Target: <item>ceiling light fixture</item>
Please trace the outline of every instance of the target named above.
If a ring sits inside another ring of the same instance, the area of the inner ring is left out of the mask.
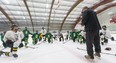
[[[22,13],[18,11],[17,13],[20,14]]]
[[[107,13],[110,15],[114,13],[112,12]]]
[[[9,4],[11,3],[7,0],[2,0],[4,3]]]
[[[116,3],[116,0],[115,0],[111,3]]]
[[[46,8],[50,7],[49,6],[49,4],[46,4]]]
[[[23,19],[26,19],[24,16]]]

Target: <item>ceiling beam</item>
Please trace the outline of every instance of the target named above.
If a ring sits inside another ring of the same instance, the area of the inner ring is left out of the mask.
[[[84,0],[77,0],[72,6],[69,10],[64,18],[60,27],[60,30],[58,31],[61,31],[64,24],[67,18],[71,12],[79,3],[83,1]]]
[[[96,4],[90,8],[95,9],[100,6],[108,3],[114,1],[112,0],[104,0],[100,2],[101,3]]]
[[[97,11],[96,13],[98,14],[112,7],[116,6],[116,3],[112,3],[114,4],[109,5],[106,7],[102,9]]]
[[[96,4],[90,8],[95,9],[98,7],[111,2],[114,0],[104,0],[100,2],[101,3]],[[78,24],[81,20],[81,14],[78,18],[77,16],[77,20],[76,20],[72,29],[73,31],[74,29],[77,23]]]
[[[31,22],[33,30],[34,33],[34,24],[33,23],[31,14],[29,8],[27,4],[27,1],[25,0],[23,0],[24,3],[28,12]]]
[[[10,22],[11,24],[15,24],[14,23],[7,13],[6,13],[2,7],[0,5],[0,10]]]
[[[50,11],[49,16],[48,22],[48,26],[47,30],[49,33],[50,21],[52,10],[55,0],[52,0]]]

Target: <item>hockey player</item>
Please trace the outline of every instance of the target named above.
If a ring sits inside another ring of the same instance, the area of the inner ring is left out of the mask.
[[[66,40],[69,40],[70,35],[69,31],[67,31],[66,36]]]
[[[18,57],[17,53],[18,47],[20,43],[19,42],[17,33],[16,33],[18,29],[18,26],[16,25],[12,25],[11,28],[11,30],[7,31],[3,39],[7,46],[8,48],[9,46],[11,48],[10,52],[6,52],[0,51],[1,56],[3,54],[5,54],[7,56],[12,56],[16,58]]]
[[[57,41],[57,33],[56,32],[52,32],[54,33],[52,34],[55,41],[56,39]]]
[[[104,38],[105,38],[103,34],[101,32],[100,34],[100,41],[103,46],[104,44]]]
[[[59,40],[60,42],[65,40],[64,39],[64,38],[62,33],[60,33],[59,36]]]
[[[27,49],[28,45],[27,47],[28,41],[28,39],[30,32],[27,28],[26,26],[25,29],[23,31],[24,35],[24,39],[22,40],[25,42],[25,46]]]
[[[108,43],[108,39],[111,39],[112,41],[114,41],[114,37],[111,36],[110,31],[107,29],[106,25],[104,25],[102,26],[102,30],[100,30],[100,35],[101,35],[101,38],[103,38],[104,37],[104,40],[102,39],[103,40],[101,43],[102,43],[102,45],[104,45],[104,43],[107,44]],[[104,42],[103,41],[104,41]]]
[[[3,39],[4,38],[4,34],[2,32],[1,34],[1,41],[4,43],[2,43],[4,47],[5,48],[6,48],[6,44]]]
[[[23,47],[23,45],[22,41],[24,37],[24,35],[20,28],[19,28],[17,32],[19,41],[20,43],[19,48]]]
[[[34,45],[37,44],[39,37],[38,30],[36,30],[36,34],[35,32],[32,37],[33,39],[33,43]]]
[[[49,31],[46,35],[46,39],[48,40],[48,43],[53,43],[53,36]]]
[[[47,32],[45,28],[43,26],[40,32],[41,33],[42,33],[43,37],[42,35],[43,39],[42,37],[43,41],[45,41],[46,41],[46,40],[45,36]]]
[[[80,42],[79,40],[81,33],[80,35],[81,31],[77,31],[76,33],[78,42]]]
[[[77,32],[76,34],[75,29],[72,33],[71,31],[71,37],[73,41],[74,43],[77,37]]]
[[[3,40],[4,34],[2,33],[0,34],[1,36],[1,40],[3,43]]]
[[[39,33],[39,41],[41,41],[43,36],[42,33]]]
[[[78,36],[78,40],[80,44],[85,43],[85,39],[84,35],[85,37],[85,32],[82,30],[81,30],[77,33],[79,33]]]

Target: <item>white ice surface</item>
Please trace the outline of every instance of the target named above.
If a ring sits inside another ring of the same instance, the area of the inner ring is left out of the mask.
[[[18,50],[18,55],[20,56],[16,59],[12,58],[14,57],[9,57],[1,56],[0,59],[0,63],[91,63],[85,59],[84,56],[86,53],[86,51],[78,50],[77,47],[79,47],[85,49],[86,45],[85,47],[85,44],[74,43],[71,41],[66,42],[68,43],[63,44],[62,42],[54,41],[54,43],[53,44],[43,43],[42,44],[33,46],[34,47],[39,47],[35,49],[27,48],[22,48]],[[102,58],[101,56],[101,60],[95,59],[95,62],[93,63],[116,63],[116,56],[109,55],[103,54],[101,54]],[[102,52],[115,53],[116,53],[116,41],[110,41],[109,39],[109,44],[102,46]],[[107,47],[111,47],[112,49],[111,51],[107,51],[103,50]],[[113,35],[115,38],[116,40],[116,35]],[[2,46],[0,46],[0,49],[2,49]],[[1,41],[0,43],[1,45]]]

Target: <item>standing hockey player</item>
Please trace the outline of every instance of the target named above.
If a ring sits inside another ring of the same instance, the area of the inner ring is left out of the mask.
[[[95,50],[95,55],[99,57],[100,57],[101,49],[100,44],[100,40],[99,31],[101,28],[101,27],[98,20],[96,13],[97,12],[95,12],[91,9],[87,7],[84,7],[82,11],[82,23],[81,24],[82,26],[85,25],[86,39],[87,53],[89,55],[85,55],[85,58],[88,59],[93,60],[94,58],[93,44],[94,44]]]
[[[17,53],[18,47],[20,43],[19,42],[17,33],[16,33],[18,29],[18,26],[16,25],[12,25],[11,28],[11,30],[7,31],[4,37],[4,39],[3,39],[7,46],[8,47],[12,48],[11,49],[10,52],[6,52],[0,51],[1,56],[3,54],[5,54],[7,56],[12,56],[16,58],[18,57]]]
[[[102,30],[100,30],[100,35],[102,36],[100,36],[102,40],[101,44],[104,45],[104,43],[107,44],[108,43],[108,39],[112,39],[110,40],[114,41],[114,37],[111,36],[110,31],[107,29],[106,25],[103,25],[102,28]],[[104,39],[103,40],[103,38],[104,38]]]
[[[37,32],[32,35],[33,40],[33,44],[36,45],[38,41],[39,37],[38,30],[35,31]]]
[[[27,28],[26,26],[25,29],[23,31],[24,35],[24,39],[22,40],[25,42],[25,46],[27,49],[28,45],[27,47],[29,35],[30,33],[28,29]]]

